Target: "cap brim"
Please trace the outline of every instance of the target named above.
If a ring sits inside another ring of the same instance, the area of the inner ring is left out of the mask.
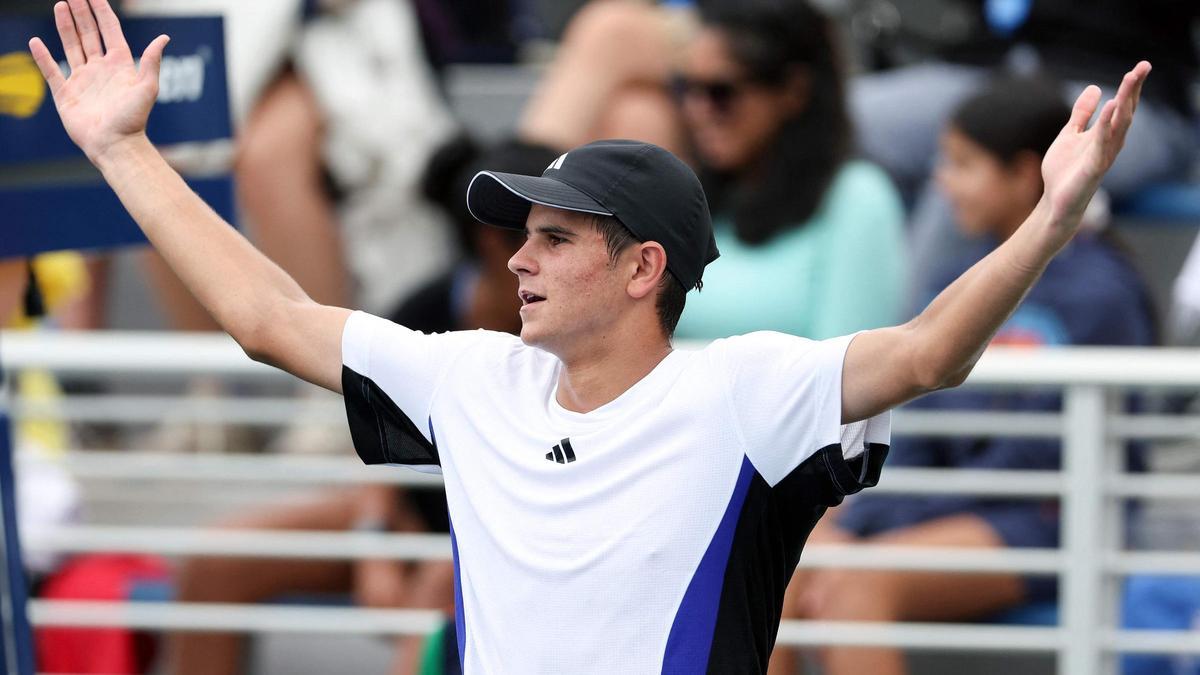
[[[528,215],[533,204],[574,211],[609,216],[613,214],[586,194],[554,178],[482,171],[473,178],[467,190],[467,206],[473,217],[486,224],[513,229],[524,229]]]

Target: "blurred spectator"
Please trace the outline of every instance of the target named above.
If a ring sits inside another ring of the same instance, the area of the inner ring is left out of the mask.
[[[430,332],[483,328],[514,332],[520,329],[516,278],[507,268],[507,262],[524,241],[523,233],[482,226],[469,216],[462,198],[473,175],[484,167],[505,172],[536,174],[557,157],[557,151],[510,142],[482,152],[469,142],[460,140],[447,146],[432,159],[424,191],[453,215],[468,255],[448,273],[430,282],[392,312],[389,318],[410,328]],[[435,608],[453,614],[453,564],[447,561],[406,564],[388,560],[366,560],[351,564],[346,562],[261,560],[241,558],[198,558],[185,561],[177,577],[179,601],[225,602],[260,602],[286,593],[352,592],[357,603],[367,606]],[[328,494],[302,504],[290,504],[236,518],[221,527],[273,529],[449,532],[444,492],[437,490],[406,491],[395,488],[376,486]],[[176,673],[236,673],[241,665],[241,641],[237,635],[183,634],[173,639],[172,660]],[[393,673],[415,673],[420,653],[418,638],[403,638]]]
[[[690,38],[692,31],[672,32],[671,16],[650,4],[629,0],[593,0],[580,9],[569,22],[552,65],[537,86],[519,122],[517,135],[529,141],[566,150],[603,138],[627,138],[654,143],[686,158],[690,154],[679,110],[669,91],[670,76],[678,61],[680,44]]]
[[[963,232],[985,240],[988,250],[1012,235],[1037,204],[1042,194],[1041,158],[1071,114],[1057,85],[1031,80],[1001,81],[964,101],[955,111],[941,139],[943,160],[936,174]],[[1050,265],[1019,308],[1000,330],[992,344],[1049,347],[1061,345],[1152,345],[1155,341],[1155,326],[1146,288],[1120,248],[1092,222]],[[830,620],[957,621],[981,618],[1021,603],[1055,598],[1054,580],[1005,574],[940,574],[889,570],[857,571],[832,569],[797,573],[785,604],[785,617],[808,617]],[[809,544],[866,542],[904,546],[1019,547],[1057,547],[1059,536],[1057,503],[953,496],[915,496],[863,495],[827,515],[810,537]],[[1004,438],[900,438],[892,444],[888,466],[988,469],[1057,470],[1060,462],[1059,440]],[[928,410],[1059,411],[1061,395],[1038,391],[998,392],[969,390],[932,394],[911,405]],[[885,649],[831,648],[823,651],[826,673],[905,673],[901,653]],[[793,663],[783,656],[773,663],[772,672],[786,673]],[[959,262],[962,270],[978,256]]]
[[[557,158],[559,150],[514,140],[503,141],[484,151],[467,139],[461,138],[443,147],[432,159],[425,183],[425,194],[451,215],[463,255],[456,265],[418,290],[388,316],[393,322],[425,332],[439,332],[478,328],[513,333],[520,332],[518,278],[508,269],[508,261],[524,242],[525,233],[481,225],[470,215],[465,198],[468,186],[478,171],[485,170],[536,175]]]
[[[689,29],[686,16],[637,3],[613,0],[592,2],[581,11],[569,27],[558,58],[534,96],[519,126],[522,137],[565,149],[602,137],[625,137],[657,143],[693,161],[709,195],[721,258],[708,269],[709,288],[689,300],[676,333],[679,337],[714,337],[769,328],[820,339],[899,320],[905,273],[901,204],[884,173],[868,163],[851,159],[852,132],[845,108],[842,68],[830,21],[802,0],[701,3],[696,25]]]
[[[127,0],[136,11],[199,12],[217,10],[225,14],[230,27],[229,59],[235,118],[240,122],[235,169],[240,204],[260,246],[319,302],[383,312],[451,262],[453,252],[442,213],[419,197],[420,174],[432,151],[449,138],[456,128],[429,66],[416,11],[408,0],[356,0],[317,2],[281,0],[250,4],[219,0]],[[196,329],[214,327],[196,303],[178,286],[167,295],[163,308],[174,316],[173,324]],[[170,274],[160,266],[158,284],[166,286]]]
[[[929,181],[936,155],[938,133],[951,110],[1000,68],[1022,73],[1041,70],[1062,80],[1069,101],[1088,84],[1099,83],[1111,94],[1119,83],[1114,80],[1140,59],[1150,60],[1155,71],[1146,83],[1137,118],[1127,136],[1126,148],[1102,184],[1116,202],[1153,183],[1187,178],[1197,159],[1196,113],[1191,94],[1198,74],[1196,44],[1193,32],[1200,10],[1196,2],[1101,0],[1084,6],[1063,0],[946,0],[945,14],[956,8],[966,19],[961,33],[940,47],[929,61],[855,78],[849,96],[863,151],[889,171],[909,199],[915,200],[912,217],[914,289],[919,290],[946,273],[945,263],[967,250],[970,244],[957,234],[946,201]]]
[[[714,229],[721,255],[706,274],[707,289],[689,300],[676,334],[682,337],[721,337],[757,330],[775,330],[821,340],[899,321],[906,266],[900,200],[881,170],[863,161],[850,159],[852,132],[844,104],[842,70],[831,23],[805,2],[710,3],[701,14],[703,28],[689,45],[678,84],[685,124],[698,159],[714,216]]]
[[[191,14],[217,11],[227,18],[231,98],[238,136],[232,164],[243,220],[257,245],[317,302],[385,314],[420,285],[441,274],[453,262],[454,244],[443,212],[420,195],[421,173],[433,150],[453,136],[456,127],[429,63],[416,6],[409,0],[268,0],[249,4],[227,0],[125,0],[130,11]],[[145,251],[145,261],[162,310],[172,328],[195,331],[216,330],[216,325],[153,250]],[[167,423],[143,444],[178,449],[225,449],[241,436],[195,424]],[[346,436],[323,425],[305,423],[303,415],[271,445],[299,452],[325,452],[345,445]],[[187,166],[220,162],[220,148],[183,148],[168,152],[173,162]],[[197,395],[215,395],[221,387],[211,380],[196,379],[189,388]],[[311,388],[301,388],[303,395],[321,396]]]

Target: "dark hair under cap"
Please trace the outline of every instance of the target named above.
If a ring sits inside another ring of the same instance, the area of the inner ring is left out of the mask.
[[[1005,163],[1011,163],[1021,152],[1032,152],[1039,156],[1044,155],[1070,117],[1071,109],[1064,98],[1061,87],[1054,81],[1045,77],[1022,77],[1006,76],[993,82],[961,103],[951,117],[950,125]]]

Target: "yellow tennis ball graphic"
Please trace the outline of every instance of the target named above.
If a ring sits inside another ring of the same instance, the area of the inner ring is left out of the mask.
[[[37,65],[29,54],[21,52],[0,55],[0,115],[7,115],[22,118],[32,117],[41,107],[46,95],[45,85]]]

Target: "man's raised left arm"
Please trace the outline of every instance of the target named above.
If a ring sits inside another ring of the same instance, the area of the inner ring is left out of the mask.
[[[1037,206],[1013,236],[940,293],[926,309],[906,324],[862,333],[853,340],[846,353],[842,378],[842,423],[865,419],[931,391],[956,386],[964,381],[998,329],[1007,320],[1053,258],[1075,235],[1084,211],[1121,148],[1134,115],[1143,82],[1151,70],[1144,60],[1126,74],[1114,99],[1105,103],[1094,126],[1087,126],[1101,99],[1099,87],[1089,86],[1077,99],[1070,118],[1041,163],[1045,191]]]

